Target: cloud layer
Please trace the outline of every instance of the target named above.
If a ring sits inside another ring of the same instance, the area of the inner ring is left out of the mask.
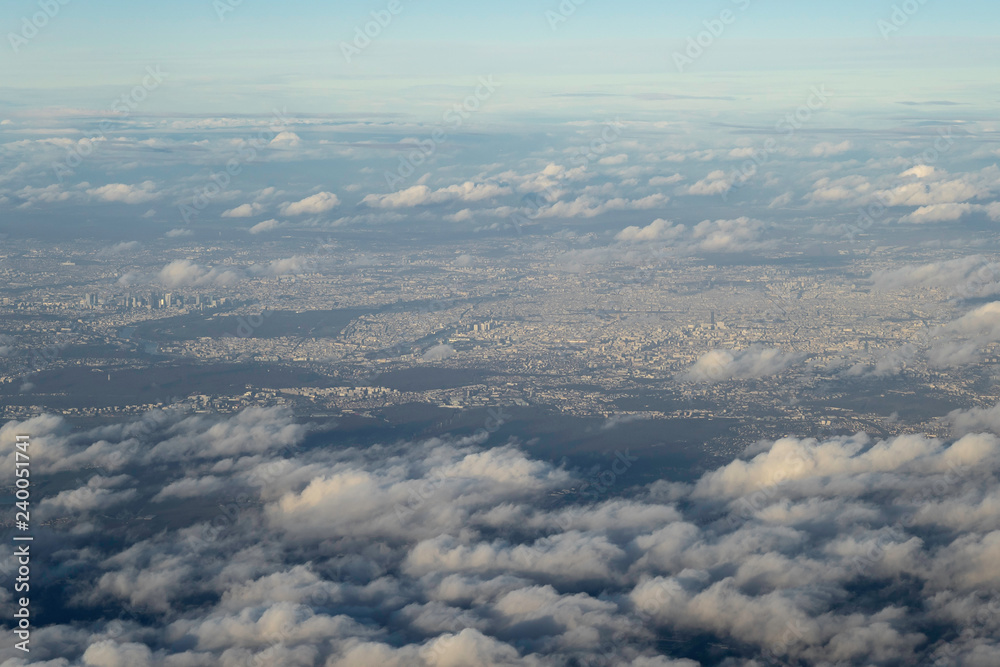
[[[39,509],[56,527],[42,530],[38,585],[62,593],[65,620],[37,627],[31,665],[296,665],[352,667],[375,664],[422,667],[573,664],[695,667],[700,664],[753,667],[771,663],[861,665],[935,664],[986,665],[1000,657],[1000,582],[995,565],[1000,557],[1000,438],[974,431],[951,443],[913,434],[876,442],[862,434],[825,440],[790,438],[754,445],[744,456],[685,484],[660,482],[636,487],[633,473],[643,460],[624,448],[609,456],[605,470],[592,479],[528,456],[516,443],[489,442],[487,429],[474,438],[441,438],[360,448],[306,446],[308,430],[282,409],[251,409],[227,419],[193,415],[181,407],[84,432],[51,415],[0,427],[0,453],[12,471],[15,433],[33,433],[33,473],[52,479],[66,472]],[[953,414],[962,431],[996,428],[993,415]],[[709,645],[724,646],[729,660],[709,659]],[[27,664],[7,651],[3,667]],[[11,594],[5,587],[1,603],[8,612]]]

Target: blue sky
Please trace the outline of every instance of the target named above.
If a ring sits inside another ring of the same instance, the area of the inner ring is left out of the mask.
[[[71,0],[15,54],[8,36],[22,31],[22,19],[39,12],[38,0],[8,0],[0,11],[0,86],[11,91],[0,103],[39,106],[93,107],[105,95],[132,83],[147,65],[157,64],[170,71],[177,93],[150,102],[148,112],[262,111],[282,99],[295,98],[303,111],[327,111],[331,105],[377,112],[382,93],[414,85],[463,86],[470,77],[493,73],[512,79],[547,78],[545,85],[567,92],[579,91],[583,80],[627,76],[645,77],[643,85],[653,88],[667,84],[694,90],[706,83],[699,78],[719,72],[769,72],[852,69],[857,77],[874,70],[921,69],[932,79],[947,81],[941,70],[994,68],[1000,55],[997,39],[1000,9],[995,3],[926,1],[887,38],[880,34],[877,21],[891,19],[895,2],[852,1],[833,3],[767,2],[760,0],[727,0],[705,3],[586,0],[552,30],[546,12],[560,13],[558,0],[477,3],[455,0],[399,0],[403,10],[361,54],[346,62],[339,44],[352,41],[357,27],[388,6],[389,0],[345,4],[295,0],[280,3],[246,0],[219,18],[214,0],[178,0],[168,3]],[[678,81],[674,55],[726,9],[733,12],[734,19]]]

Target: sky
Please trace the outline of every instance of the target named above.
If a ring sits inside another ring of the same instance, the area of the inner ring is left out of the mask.
[[[758,85],[769,85],[774,76],[847,68],[858,78],[877,71],[917,70],[923,80],[946,83],[954,70],[975,71],[982,82],[991,81],[1000,53],[993,37],[1000,26],[1000,10],[995,3],[916,1],[895,17],[893,2],[798,3],[733,0],[708,3],[567,1],[483,3],[399,0],[398,11],[372,41],[347,58],[343,49],[376,13],[388,11],[388,0],[341,4],[294,0],[282,3],[230,0],[179,0],[169,4],[65,1],[32,37],[24,22],[40,12],[38,1],[11,0],[0,9],[0,31],[5,36],[0,54],[0,88],[19,95],[0,95],[0,108],[7,105],[89,107],[99,103],[100,95],[133,82],[148,64],[170,70],[177,92],[149,102],[147,112],[261,112],[277,101],[292,100],[298,111],[325,112],[342,109],[373,112],[399,102],[398,91],[419,86],[461,84],[463,79],[493,73],[524,84],[515,99],[518,109],[532,108],[531,85],[562,91],[581,91],[634,78],[636,85],[700,90],[721,72],[758,77]],[[705,33],[705,51],[679,71],[675,55],[715,21],[718,36]],[[729,11],[728,25],[717,22]]]

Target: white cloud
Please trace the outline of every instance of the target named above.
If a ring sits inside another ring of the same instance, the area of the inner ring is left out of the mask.
[[[166,287],[172,288],[192,286],[227,285],[233,284],[239,280],[241,276],[238,272],[230,269],[220,269],[204,267],[187,260],[175,260],[162,268],[156,276],[156,280]]]
[[[598,164],[605,165],[619,165],[627,163],[629,158],[627,154],[618,154],[618,155],[601,158],[598,162]]]
[[[981,356],[983,347],[990,343],[1000,341],[1000,302],[992,302],[976,308],[950,323],[934,329],[932,333],[933,342],[928,352],[928,357],[931,364],[938,367],[952,367],[966,365],[977,361]]]
[[[710,351],[701,357],[690,369],[680,376],[682,380],[693,382],[720,382],[736,379],[751,379],[771,376],[782,372],[801,359],[801,355],[794,353],[787,353],[779,349],[753,346],[744,350],[729,350],[719,349]]]
[[[1000,264],[988,260],[979,254],[951,260],[914,265],[908,264],[897,268],[877,271],[870,278],[878,290],[893,290],[910,287],[934,287],[945,288],[953,295],[963,298],[989,296],[1000,291]]]
[[[362,201],[366,205],[377,208],[405,208],[456,201],[465,203],[476,202],[492,199],[512,192],[509,187],[493,183],[477,183],[468,181],[461,184],[435,190],[425,185],[418,185],[393,193],[382,195],[368,194]]]
[[[920,179],[925,179],[934,177],[938,173],[935,167],[927,165],[918,165],[899,174],[901,178],[912,177],[910,176]]]
[[[269,232],[287,226],[287,224],[274,219],[269,219],[256,224],[248,230],[250,234],[255,234],[253,235]]]
[[[252,217],[259,214],[263,211],[263,206],[258,203],[247,203],[225,211],[220,216],[224,218],[245,218]]]
[[[339,206],[340,202],[338,197],[334,194],[327,192],[321,192],[296,202],[286,202],[280,206],[281,215],[292,216],[311,214],[315,215],[327,212]]]
[[[922,206],[915,211],[902,217],[899,221],[919,224],[941,222],[956,221],[967,215],[973,211],[973,205],[966,203],[947,203]]]
[[[98,188],[88,189],[87,194],[96,199],[108,202],[119,202],[129,204],[139,204],[148,202],[159,198],[160,194],[155,191],[155,183],[148,180],[140,184],[132,185],[118,183],[106,185]]]
[[[194,235],[194,232],[192,230],[180,228],[176,228],[166,232],[165,236],[168,238],[172,238],[189,237]]]
[[[730,252],[750,249],[761,234],[764,228],[764,223],[747,217],[742,217],[737,219],[727,220],[706,220],[699,223],[692,230],[693,237],[697,242],[697,246],[700,250],[708,252]]]
[[[668,240],[676,238],[686,231],[685,225],[677,225],[667,220],[661,219],[657,219],[645,227],[631,226],[624,229],[615,236],[616,240],[628,242],[650,241],[661,240]]]
[[[286,411],[251,409],[230,417],[154,412],[140,420],[80,429],[51,414],[0,426],[0,458],[12,462],[17,433],[32,432],[33,464],[53,482],[49,505],[74,515],[72,527],[49,529],[67,537],[59,550],[39,552],[38,566],[48,572],[72,564],[74,581],[66,599],[88,623],[62,625],[44,620],[35,629],[39,652],[32,665],[57,659],[92,666],[255,664],[414,667],[593,664],[597,667],[697,667],[698,662],[662,654],[686,655],[688,645],[656,643],[662,635],[696,636],[719,647],[739,645],[740,655],[774,656],[789,664],[899,665],[932,663],[945,654],[950,664],[969,664],[990,654],[1000,622],[996,565],[1000,552],[1000,438],[975,432],[953,442],[912,434],[876,441],[862,434],[820,440],[790,437],[754,445],[747,453],[686,483],[644,482],[648,452],[618,451],[592,480],[483,435],[352,447],[303,447],[307,430]],[[134,508],[110,497],[141,481],[142,493],[159,501],[134,510],[155,515],[136,535],[109,541],[107,531],[127,525],[129,515],[98,522],[102,512]],[[65,474],[97,466],[127,467],[136,478],[95,476],[81,489]],[[998,429],[993,410],[952,414],[957,427]],[[156,622],[115,621],[123,605]],[[13,481],[13,464],[0,468],[5,484]]]
[[[271,147],[282,148],[295,148],[300,146],[302,142],[300,137],[296,133],[289,131],[282,131],[275,136],[269,144]]]
[[[684,178],[680,173],[676,173],[671,176],[667,177],[662,176],[654,177],[649,180],[649,185],[656,187],[674,184],[684,180]]]
[[[557,201],[546,206],[539,207],[535,214],[535,218],[592,218],[615,210],[649,210],[664,206],[669,200],[668,196],[660,194],[656,194],[635,200],[620,198],[605,199],[589,195],[582,195],[573,200],[567,201]]]
[[[732,185],[732,181],[723,170],[717,170],[708,174],[706,178],[699,181],[683,190],[684,193],[689,195],[708,196],[720,195],[728,192]]]

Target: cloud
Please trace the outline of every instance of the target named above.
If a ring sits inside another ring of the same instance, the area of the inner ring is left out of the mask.
[[[764,229],[764,223],[747,217],[741,217],[733,220],[706,220],[699,223],[692,229],[692,236],[697,242],[697,246],[700,250],[708,252],[729,252],[745,250],[752,248]]]
[[[995,222],[1000,222],[1000,202],[994,202],[989,204],[984,207],[986,213],[991,220]]]
[[[393,193],[382,195],[371,194],[363,198],[362,203],[375,208],[406,208],[457,201],[467,203],[487,200],[511,193],[513,191],[508,187],[493,183],[477,183],[468,181],[460,184],[434,190],[425,185],[418,185]]]
[[[921,164],[913,167],[900,174],[900,178],[912,177],[920,179],[925,179],[934,177],[938,172],[935,167]]]
[[[427,350],[422,357],[422,361],[439,361],[456,355],[457,353],[453,346],[445,344],[437,345]]]
[[[0,478],[12,484],[16,434],[32,432],[33,467],[51,481],[45,512],[72,514],[74,521],[50,526],[62,547],[37,553],[39,572],[72,571],[73,584],[54,588],[63,616],[39,619],[31,664],[172,665],[254,664],[416,667],[591,664],[597,667],[697,667],[708,643],[721,664],[752,667],[772,658],[786,663],[891,666],[902,664],[990,664],[1000,617],[995,563],[1000,554],[1000,437],[974,432],[950,442],[917,434],[877,440],[863,434],[817,439],[791,437],[754,444],[746,453],[681,483],[644,480],[645,454],[618,450],[593,478],[533,457],[514,444],[490,440],[490,434],[357,446],[305,446],[308,430],[286,410],[254,408],[231,416],[194,415],[183,408],[82,429],[50,414],[0,426]],[[997,428],[994,410],[952,414],[966,428]],[[109,467],[128,468],[129,475],[97,474],[81,486],[67,472]],[[661,637],[698,637],[698,641],[661,642]]]
[[[315,271],[316,269],[315,262],[313,258],[302,256],[294,256],[287,258],[273,260],[265,266],[255,266],[250,268],[250,273],[256,275],[277,276],[293,274],[300,274]]]
[[[852,141],[846,140],[836,144],[829,142],[822,142],[816,145],[811,149],[810,154],[814,157],[829,157],[842,154],[852,150],[853,146]]]
[[[618,154],[618,155],[601,158],[598,162],[598,164],[605,165],[619,165],[627,163],[629,158],[627,154]]]
[[[669,200],[668,196],[660,194],[655,194],[636,200],[631,200],[619,197],[608,199],[599,198],[592,195],[582,195],[573,200],[565,201],[557,201],[549,205],[539,207],[533,216],[537,218],[590,218],[605,214],[612,211],[625,210],[649,210],[664,206]]]
[[[296,133],[289,131],[280,132],[270,141],[269,146],[277,148],[296,148],[300,146],[302,142],[300,137]]]
[[[684,180],[684,178],[680,173],[676,173],[671,176],[667,177],[662,176],[654,177],[649,180],[649,185],[656,187],[674,184]]]
[[[685,194],[701,196],[711,196],[724,194],[729,191],[732,186],[732,181],[723,170],[717,170],[708,174],[707,177],[682,190]]]
[[[966,203],[946,203],[944,204],[936,204],[928,206],[922,206],[915,211],[900,218],[900,222],[906,222],[919,224],[952,221],[956,221],[967,215],[973,211],[973,205]]]
[[[698,359],[690,369],[680,376],[680,379],[691,382],[721,382],[736,379],[751,379],[771,376],[782,372],[801,359],[801,354],[787,353],[775,348],[766,348],[754,346],[740,351],[719,349],[710,351]]]
[[[892,269],[883,269],[872,274],[871,279],[876,289],[883,290],[894,290],[913,287],[934,287],[946,289],[951,295],[963,298],[990,296],[1000,292],[1000,264],[988,260],[979,254],[950,260],[920,264],[908,264]]]
[[[948,414],[948,420],[952,425],[955,433],[960,436],[971,433],[987,431],[1000,435],[1000,404],[986,408],[973,408],[966,410],[955,410]]]
[[[249,229],[249,233],[254,235],[269,232],[287,226],[287,223],[280,222],[275,219],[269,219],[256,224]]]
[[[245,218],[252,217],[259,214],[263,211],[263,205],[256,203],[247,203],[225,211],[220,216],[224,218]]]
[[[631,226],[624,229],[615,236],[616,240],[620,241],[631,242],[664,240],[668,240],[676,238],[686,231],[685,225],[676,225],[669,221],[662,219],[657,219],[645,227]]]
[[[992,191],[1000,188],[998,176],[1000,169],[994,166],[980,171],[949,178],[944,172],[911,169],[903,174],[920,179],[916,182],[909,182],[887,189],[876,191],[875,196],[887,206],[903,206],[932,207],[937,205],[963,203],[973,199],[988,197]]]
[[[160,194],[155,191],[155,183],[149,180],[137,185],[132,185],[117,183],[86,190],[87,194],[93,198],[107,202],[117,202],[129,204],[142,204],[159,198]]]
[[[124,241],[101,250],[99,254],[106,256],[112,256],[135,251],[140,247],[140,243],[136,241]]]
[[[58,184],[53,184],[42,188],[38,188],[31,186],[26,186],[17,192],[17,196],[24,200],[23,206],[30,206],[40,204],[49,204],[73,200],[79,198],[79,194],[63,190]]]
[[[311,214],[316,215],[327,212],[339,206],[340,202],[338,197],[334,194],[327,192],[321,192],[296,202],[285,202],[280,207],[281,215],[292,216]]]
[[[176,260],[164,266],[156,275],[155,279],[164,286],[169,288],[203,286],[230,285],[239,281],[242,277],[238,272],[231,269],[220,269],[204,267],[187,260]]]
[[[176,228],[168,231],[164,234],[168,238],[176,238],[189,237],[194,235],[194,232],[192,230],[180,228]]]
[[[992,302],[979,307],[948,324],[938,327],[931,332],[933,342],[928,352],[928,359],[932,366],[941,367],[953,367],[966,365],[976,361],[982,356],[982,350],[987,344],[1000,341],[1000,302]]]
[[[793,192],[787,192],[774,198],[768,205],[768,209],[778,209],[783,208],[791,204],[794,198]]]
[[[821,178],[813,184],[812,190],[805,198],[812,203],[820,205],[842,202],[857,202],[870,195],[873,188],[872,184],[862,175],[853,175],[836,179],[828,177]]]

